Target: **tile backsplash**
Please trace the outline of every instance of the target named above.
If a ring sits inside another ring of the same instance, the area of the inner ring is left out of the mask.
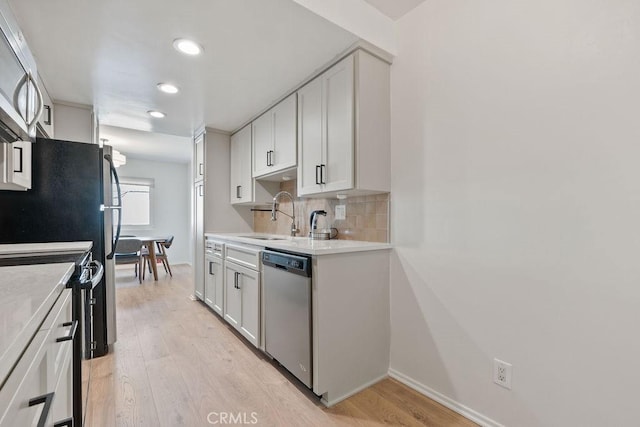
[[[327,211],[327,216],[318,218],[318,229],[333,227],[338,230],[338,239],[378,242],[389,242],[389,193],[374,195],[349,197],[343,200],[333,199],[302,199],[297,197],[296,180],[281,182],[280,189],[289,192],[295,197],[296,217],[297,226],[300,230],[297,236],[308,236],[310,229],[310,213],[315,210],[323,210]],[[279,213],[275,222],[271,221],[271,216],[270,212],[255,211],[254,216],[254,231],[259,233],[280,234],[290,234],[291,219],[285,215]],[[341,204],[346,206],[346,220],[335,220],[335,207]],[[291,202],[285,197],[279,201],[279,209],[290,215],[291,212]]]

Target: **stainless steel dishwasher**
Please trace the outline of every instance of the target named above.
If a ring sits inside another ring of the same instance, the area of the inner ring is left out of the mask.
[[[262,254],[263,270],[263,284],[265,303],[265,350],[270,355],[308,387],[312,387],[311,319],[311,258],[269,250],[265,250]]]

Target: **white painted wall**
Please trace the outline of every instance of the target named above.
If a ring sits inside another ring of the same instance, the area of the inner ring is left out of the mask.
[[[616,0],[579,0],[497,1],[429,0],[398,21],[399,52],[392,68],[392,230],[395,247],[391,268],[392,371],[406,376],[507,426],[592,426],[637,425],[640,343],[638,332],[640,321],[640,2]],[[513,363],[513,391],[505,390],[491,383],[493,357]]]
[[[93,132],[94,121],[91,106],[74,105],[65,103],[56,103],[54,105],[54,111],[55,139],[89,143],[94,143]]]
[[[253,213],[248,206],[234,206],[229,203],[230,197],[230,133],[223,132],[208,128],[206,129],[205,160],[206,167],[205,178],[205,232],[211,233],[220,232],[251,232],[253,227]]]
[[[374,7],[363,0],[293,0],[297,3],[329,21],[374,45],[394,56],[397,52],[397,45],[395,32],[394,21]]]
[[[152,227],[143,229],[123,227],[122,234],[145,235],[174,235],[174,241],[168,252],[169,259],[171,264],[184,263],[191,263],[192,239],[190,226],[191,222],[190,191],[185,190],[190,188],[189,163],[176,163],[127,158],[127,163],[118,169],[118,173],[121,177],[140,178],[152,178],[155,182],[152,198],[153,208],[153,222]]]

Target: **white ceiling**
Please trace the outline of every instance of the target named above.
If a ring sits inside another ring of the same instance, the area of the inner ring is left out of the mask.
[[[168,161],[180,163],[187,163],[191,161],[192,155],[192,139],[189,137],[178,136],[123,128],[112,126],[104,125],[100,127],[100,139],[106,139],[105,143],[112,146],[119,151],[129,157],[160,161]]]
[[[51,96],[57,100],[94,105],[100,124],[189,137],[202,124],[230,132],[268,106],[357,40],[355,36],[289,0],[9,0],[37,62]],[[197,57],[184,56],[173,49],[172,41],[180,37],[193,38],[204,46],[204,55]],[[157,82],[172,82],[181,88],[179,95],[165,95],[156,89]],[[161,120],[149,118],[146,112],[152,109],[164,111],[168,116]]]
[[[397,20],[426,0],[364,0],[392,19]]]

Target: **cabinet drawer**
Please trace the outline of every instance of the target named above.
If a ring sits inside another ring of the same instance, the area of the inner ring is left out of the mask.
[[[247,267],[255,270],[259,270],[260,260],[260,249],[245,246],[235,245],[226,245],[226,260],[232,261]]]
[[[41,329],[49,331],[47,337],[47,342],[50,347],[50,351],[48,357],[48,367],[53,378],[58,378],[65,366],[65,358],[67,353],[72,349],[73,343],[73,334],[77,333],[76,328],[76,322],[72,321],[71,300],[71,289],[65,289],[49,314]]]
[[[224,257],[224,246],[225,246],[223,242],[207,239],[205,243],[205,252],[207,256],[213,256],[221,258]]]
[[[63,375],[69,376],[72,354],[72,340],[57,341],[72,332],[72,325],[63,326],[71,320],[71,290],[64,290],[56,303],[18,362],[16,366],[0,391],[0,427],[36,425],[47,405],[44,401],[44,396],[49,396],[50,401],[49,412],[56,404],[56,398],[62,403],[68,401],[68,391],[58,396],[57,386]],[[62,420],[52,418],[53,413],[45,414],[48,425]],[[62,419],[72,416],[72,412],[58,411]],[[30,401],[43,396],[43,402],[29,405]]]
[[[25,352],[0,392],[0,427],[27,426],[36,425],[39,418],[44,408],[44,404],[29,406],[30,400],[44,395],[54,390],[48,390],[49,386],[47,378],[47,337],[48,331],[39,331]]]

